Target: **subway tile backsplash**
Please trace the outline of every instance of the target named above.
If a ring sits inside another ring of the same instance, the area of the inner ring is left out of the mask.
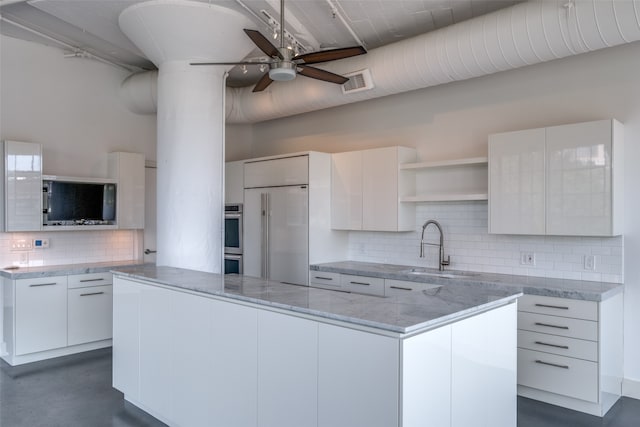
[[[67,231],[45,232],[0,233],[0,267],[15,266],[28,267],[103,262],[136,260],[139,252],[138,246],[139,240],[138,231],[128,230],[95,230],[93,231]],[[49,248],[35,249],[23,251],[13,250],[11,245],[14,240],[29,240],[49,238]]]
[[[488,234],[488,216],[487,201],[422,203],[416,205],[416,230],[412,232],[369,232],[353,231],[349,233],[349,256],[350,260],[399,264],[438,268],[438,246],[425,246],[425,258],[419,258],[419,245],[423,221],[434,219],[440,223],[444,232],[445,257],[451,255],[451,265],[446,269],[532,276],[623,283],[623,237],[578,237],[494,235]],[[431,225],[425,232],[425,242],[438,243],[438,231]],[[522,252],[535,254],[535,265],[521,264]],[[595,256],[595,270],[585,270],[585,256]]]

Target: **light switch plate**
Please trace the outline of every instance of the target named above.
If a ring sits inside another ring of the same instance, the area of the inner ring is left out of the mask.
[[[15,239],[11,240],[11,251],[25,251],[32,250],[33,248],[33,242],[29,239]]]
[[[520,257],[520,262],[522,265],[526,265],[535,266],[535,253],[533,252],[521,252]]]

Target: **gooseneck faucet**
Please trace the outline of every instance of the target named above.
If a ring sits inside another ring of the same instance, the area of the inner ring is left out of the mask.
[[[450,257],[449,255],[445,261],[444,257],[444,253],[443,232],[441,227],[439,223],[435,220],[428,220],[423,224],[422,229],[422,233],[420,245],[420,257],[424,259],[424,245],[439,246],[439,262],[438,267],[439,271],[444,271],[444,266],[448,266],[450,263]],[[431,243],[424,243],[424,237],[425,229],[431,224],[435,225],[438,230],[440,235],[439,244]]]

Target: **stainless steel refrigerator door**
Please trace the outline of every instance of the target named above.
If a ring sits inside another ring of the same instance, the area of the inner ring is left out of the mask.
[[[308,190],[306,186],[289,186],[285,187],[245,189],[244,275],[268,278],[272,280],[303,285],[308,285]]]

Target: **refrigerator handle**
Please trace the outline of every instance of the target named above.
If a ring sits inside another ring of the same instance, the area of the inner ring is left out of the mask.
[[[262,245],[261,262],[261,276],[266,279],[268,279],[270,274],[269,267],[269,239],[270,217],[270,200],[269,193],[261,193],[261,209],[262,213],[261,220],[262,227],[261,232]]]

